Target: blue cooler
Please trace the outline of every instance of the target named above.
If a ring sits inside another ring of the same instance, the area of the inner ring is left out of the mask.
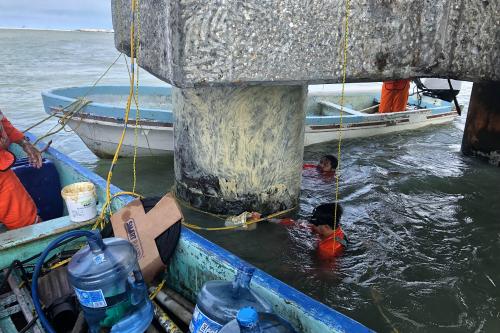
[[[38,215],[45,221],[56,218],[62,217],[64,209],[63,200],[61,196],[61,186],[58,172],[53,162],[44,158],[41,169],[37,169],[31,166],[27,158],[21,158],[16,161],[12,169],[20,180],[23,185],[34,201],[38,211]]]

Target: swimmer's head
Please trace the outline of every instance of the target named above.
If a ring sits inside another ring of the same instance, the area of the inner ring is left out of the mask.
[[[321,172],[335,172],[338,166],[338,162],[337,158],[332,155],[326,155],[322,157],[321,158],[319,162],[318,169]]]
[[[337,211],[335,215],[335,203],[328,203],[317,206],[314,210],[312,218],[310,219],[310,223],[313,224],[313,230],[320,234],[326,235],[336,228],[340,227],[340,223],[343,212],[343,209],[341,205],[337,203]],[[336,214],[336,219],[333,218]]]

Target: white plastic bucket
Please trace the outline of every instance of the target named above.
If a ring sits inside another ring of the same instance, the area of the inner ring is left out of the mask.
[[[62,189],[61,194],[65,201],[71,222],[81,222],[93,219],[97,216],[96,192],[94,184],[89,182],[80,182],[66,186]]]

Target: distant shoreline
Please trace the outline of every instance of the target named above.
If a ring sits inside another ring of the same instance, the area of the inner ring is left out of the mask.
[[[114,29],[95,29],[87,28],[89,29],[84,28],[78,29],[60,29],[40,28],[19,27],[0,27],[0,30],[23,30],[44,31],[49,31],[70,32],[97,32],[110,33],[114,33]]]

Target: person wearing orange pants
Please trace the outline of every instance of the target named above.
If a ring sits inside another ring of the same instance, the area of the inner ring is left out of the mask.
[[[404,80],[387,81],[383,83],[381,94],[381,98],[379,108],[379,113],[401,112],[406,110],[409,95],[410,81],[406,79]]]
[[[37,168],[42,167],[42,161],[41,154],[32,144],[27,141],[22,132],[16,129],[0,111],[0,222],[4,224],[8,230],[20,228],[35,223],[38,219],[36,206],[32,199],[20,181],[15,174],[10,168],[15,162],[15,157],[8,149],[11,143],[15,143],[20,145],[26,153],[31,165]]]

